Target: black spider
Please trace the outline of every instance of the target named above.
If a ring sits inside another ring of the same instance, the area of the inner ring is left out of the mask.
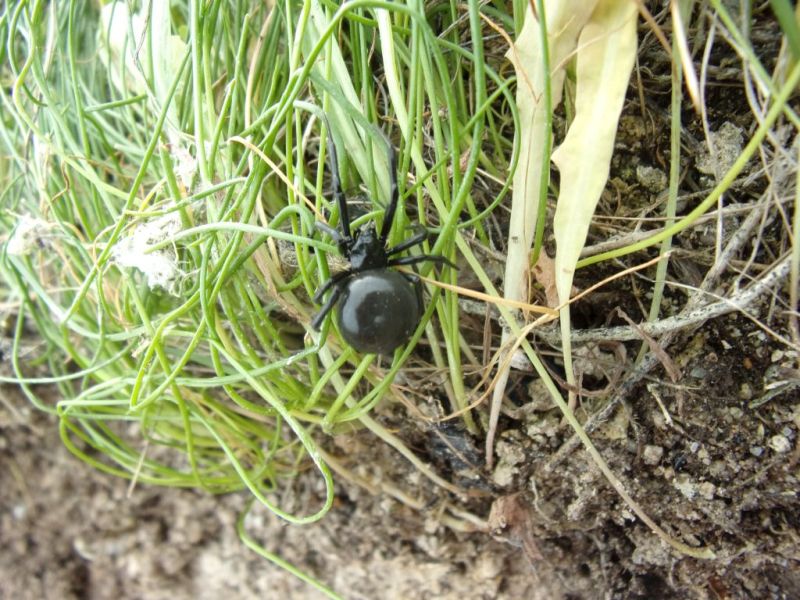
[[[345,341],[356,350],[363,353],[389,354],[408,340],[418,326],[423,312],[422,288],[418,277],[391,269],[391,267],[430,261],[455,267],[451,261],[440,255],[418,255],[399,257],[402,252],[422,243],[427,237],[427,231],[422,231],[393,247],[387,249],[387,243],[398,204],[397,165],[394,149],[387,139],[390,174],[390,198],[379,235],[374,222],[369,222],[352,233],[346,198],[341,189],[335,148],[329,132],[330,161],[333,195],[339,209],[339,217],[342,233],[322,222],[316,222],[317,228],[328,235],[336,242],[341,254],[349,260],[350,268],[335,274],[322,285],[312,300],[318,304],[327,291],[332,290],[330,295],[310,325],[318,331],[327,314],[338,304],[337,317],[338,327]]]

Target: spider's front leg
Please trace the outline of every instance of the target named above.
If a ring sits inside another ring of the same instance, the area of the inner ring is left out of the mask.
[[[353,239],[347,201],[346,197],[341,188],[341,183],[340,179],[336,149],[329,122],[325,119],[326,124],[330,163],[331,175],[331,180],[334,198],[339,210],[339,216],[340,226],[342,231],[341,235],[332,228],[326,225],[322,230],[332,236],[340,247],[348,247],[352,244]]]
[[[326,292],[333,287],[338,285],[341,281],[351,276],[353,273],[350,269],[337,273],[328,279],[316,293],[312,299],[315,303],[319,303]]]
[[[397,159],[395,150],[391,142],[387,136],[381,132],[387,145],[390,183],[390,198],[389,203],[385,212],[380,234],[380,242],[385,246],[387,240],[391,230],[399,199],[399,195],[397,181]]]
[[[443,265],[447,265],[454,269],[458,270],[458,267],[451,261],[445,257],[440,255],[414,255],[390,259],[387,263],[388,266],[406,266],[428,261]]]
[[[338,231],[326,223],[317,220],[314,225],[317,230],[329,236],[336,244],[341,255],[346,257],[349,256],[350,250],[353,243],[353,238],[347,238]]]
[[[420,307],[424,307],[423,296],[423,288],[420,277],[414,273],[410,273],[402,272],[403,277],[411,283],[414,287],[417,298],[418,304]]]
[[[428,238],[428,231],[423,229],[410,238],[393,247],[387,249],[387,256],[393,256],[415,246],[422,244]]]
[[[335,275],[326,281],[320,289],[316,293],[313,299],[315,303],[319,302],[326,292],[332,288],[332,292],[327,300],[311,321],[311,326],[315,331],[319,331],[324,320],[334,307],[341,296],[342,291],[339,283],[351,274],[347,271]]]

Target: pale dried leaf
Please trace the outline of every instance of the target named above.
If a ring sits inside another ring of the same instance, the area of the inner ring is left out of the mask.
[[[575,118],[562,144],[553,154],[552,159],[560,171],[561,188],[554,220],[554,230],[557,247],[555,260],[558,292],[562,302],[568,300],[574,275],[575,267],[586,239],[590,222],[598,201],[607,181],[618,121],[635,58],[636,48],[636,5],[628,0],[601,0],[580,36],[577,63],[577,85]]]
[[[542,66],[542,50],[538,21],[529,6],[522,31],[506,55],[514,66],[518,82],[516,100],[520,117],[520,159],[513,178],[513,191],[507,260],[504,282],[504,297],[527,302],[528,288],[529,253],[533,242],[542,177],[543,152],[547,118],[542,100],[546,75]],[[565,75],[565,65],[575,49],[579,32],[590,16],[597,0],[556,0],[545,3],[546,9],[551,68],[550,74],[553,109],[560,103]]]
[[[598,0],[545,0],[545,12],[547,19],[547,42],[550,53],[550,74],[544,70],[542,62],[542,47],[539,22],[529,5],[522,30],[507,55],[514,66],[518,81],[516,98],[520,119],[520,159],[513,177],[513,191],[506,266],[504,280],[504,298],[512,300],[528,302],[529,254],[533,243],[537,220],[537,208],[541,190],[547,116],[542,100],[546,78],[550,78],[553,110],[561,101],[562,90],[566,73],[565,68],[570,56],[575,52],[579,33],[589,19]],[[487,466],[493,464],[494,438],[509,371],[500,370],[493,393],[486,443]],[[502,338],[503,345],[508,341],[509,332],[504,330]]]

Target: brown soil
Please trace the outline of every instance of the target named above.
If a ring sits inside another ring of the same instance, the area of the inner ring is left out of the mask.
[[[22,424],[3,411],[0,423],[0,535],[3,551],[0,555],[0,599],[177,599],[188,598],[323,598],[322,594],[247,549],[236,534],[235,523],[246,502],[245,493],[216,497],[200,492],[138,486],[131,490],[127,482],[98,473],[75,459],[62,446],[53,421],[29,410],[16,388],[4,388],[4,397],[26,421]],[[257,511],[248,518],[248,530],[271,550],[323,580],[348,599],[551,597],[541,591],[542,579],[521,554],[484,535],[457,535],[436,524],[433,506],[429,518],[386,500],[340,487],[336,508],[320,523],[305,527],[290,527],[265,511]]]
[[[781,352],[764,343],[760,330],[741,318],[729,317],[690,340],[684,354],[694,354],[683,367],[686,376],[678,387],[655,381],[614,413],[594,437],[605,457],[646,511],[676,537],[712,548],[718,557],[710,561],[682,557],[671,551],[633,516],[582,450],[575,450],[548,472],[543,467],[569,436],[556,411],[542,403],[518,420],[506,422],[498,446],[499,463],[494,474],[506,484],[471,504],[473,511],[486,517],[492,497],[508,524],[495,532],[506,544],[482,533],[455,533],[439,521],[438,503],[445,500],[389,449],[371,455],[370,475],[386,474],[432,500],[423,511],[415,511],[394,500],[340,482],[336,506],[322,522],[308,527],[287,526],[265,511],[256,511],[248,520],[248,530],[273,551],[329,584],[345,598],[686,598],[800,598],[797,429],[800,425],[800,397],[795,386],[753,410],[747,403],[764,391],[764,372],[782,363]],[[235,532],[235,522],[246,501],[244,493],[215,497],[200,492],[136,486],[96,472],[76,460],[62,447],[53,421],[31,411],[15,388],[4,388],[5,401],[16,407],[24,422],[3,411],[0,432],[0,517],[2,598],[322,598],[321,594],[244,548]],[[429,432],[406,425],[407,440],[417,438],[416,450],[437,457]],[[363,434],[339,439],[339,448],[366,449],[371,441]],[[719,334],[740,342],[726,351]],[[400,415],[386,415],[386,421],[398,424]],[[659,396],[666,414],[654,399]]]

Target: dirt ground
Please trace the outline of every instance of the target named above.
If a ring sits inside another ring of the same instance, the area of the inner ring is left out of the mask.
[[[455,426],[433,427],[419,415],[439,415],[441,395],[433,384],[415,382],[422,404],[415,414],[398,403],[383,403],[373,415],[436,471],[466,492],[461,499],[431,485],[403,458],[362,431],[322,442],[331,456],[351,467],[360,459],[365,478],[402,485],[402,492],[425,501],[417,510],[387,494],[373,494],[340,477],[334,509],[319,523],[305,527],[287,526],[265,511],[255,511],[247,521],[248,531],[268,548],[324,582],[348,600],[374,599],[661,598],[800,598],[800,375],[798,351],[774,336],[789,338],[786,276],[750,300],[748,315],[727,311],[661,337],[656,358],[634,367],[641,342],[587,340],[575,344],[583,391],[575,412],[628,492],[671,537],[715,552],[709,560],[685,557],[662,543],[615,492],[580,445],[570,442],[572,432],[531,373],[513,372],[496,448],[498,462],[490,473],[483,472],[482,443]],[[56,422],[34,411],[15,387],[3,387],[0,410],[0,599],[322,598],[322,594],[245,548],[234,528],[247,499],[246,493],[212,496],[202,492],[137,486],[93,471],[62,448]],[[724,224],[723,242],[740,244],[710,291],[724,295],[762,277],[786,250],[786,217],[790,198],[796,163],[781,164],[778,152],[763,159],[768,177],[755,166],[733,186],[728,211],[720,220],[706,220],[679,238],[668,278],[698,288],[713,265],[718,222]],[[622,122],[610,180],[589,244],[601,244],[617,220],[657,214],[668,171],[669,128],[668,99],[669,69],[657,44],[642,25],[642,69],[634,79]],[[754,126],[742,85],[742,74],[729,49],[713,55],[707,99],[718,155],[706,153],[702,125],[690,110],[685,114],[682,213],[714,186],[714,170],[737,156]],[[574,309],[575,328],[585,330],[627,325],[618,307],[638,323],[646,316],[651,272],[622,279],[581,301]],[[448,505],[490,523],[487,532],[455,531],[443,516]],[[765,57],[777,55],[776,26],[761,18],[752,33]],[[677,316],[694,297],[685,288],[669,287],[661,315]],[[322,491],[312,474],[295,484],[296,501],[315,505]],[[583,288],[629,263],[578,274],[577,287]],[[560,368],[544,331],[536,341],[555,373]],[[481,340],[485,322],[466,316],[464,326]],[[736,231],[746,231],[746,239],[736,242]],[[491,335],[499,339],[500,328],[495,321]],[[798,143],[786,133],[785,147]]]
[[[20,412],[13,418],[3,410],[0,427],[0,599],[135,599],[140,598],[178,600],[185,598],[321,598],[325,596],[245,548],[235,532],[235,522],[247,499],[244,493],[216,497],[200,492],[146,487],[129,488],[129,483],[94,471],[71,456],[61,444],[54,421],[30,411],[16,388],[3,388],[4,399]],[[321,523],[306,527],[287,526],[264,510],[250,515],[247,528],[273,551],[327,582],[346,598],[485,598],[512,597],[545,598],[529,562],[518,552],[483,535],[456,535],[384,499],[340,488],[337,506]]]
[[[492,498],[504,497],[508,526],[495,539],[483,533],[455,533],[438,521],[437,503],[444,499],[388,448],[374,454],[371,474],[385,472],[432,500],[421,512],[341,482],[335,507],[321,523],[306,527],[288,526],[262,510],[248,518],[248,531],[273,551],[326,582],[347,599],[395,598],[800,598],[798,503],[800,396],[792,384],[754,410],[747,405],[764,390],[764,373],[784,368],[786,353],[770,348],[759,329],[740,317],[727,317],[719,324],[737,344],[727,349],[716,326],[707,327],[686,344],[685,376],[679,387],[659,382],[615,412],[595,434],[601,451],[651,517],[688,543],[714,549],[716,560],[700,560],[677,556],[636,519],[581,450],[575,450],[548,472],[544,467],[569,435],[555,411],[544,402],[531,403],[515,428],[505,428],[498,447],[499,460],[492,495],[479,494],[469,508],[487,517]],[[16,407],[16,415],[3,410],[0,425],[0,580],[3,599],[74,598],[319,598],[323,595],[246,549],[236,535],[235,522],[246,501],[245,493],[214,497],[201,492],[135,486],[96,472],[74,459],[61,445],[54,422],[32,411],[16,389],[5,387],[3,405]],[[405,425],[404,435],[417,438],[414,448],[437,464],[438,452],[430,431]],[[371,442],[364,433],[338,439],[337,447],[366,450]],[[385,422],[398,424],[402,411],[385,410]]]

